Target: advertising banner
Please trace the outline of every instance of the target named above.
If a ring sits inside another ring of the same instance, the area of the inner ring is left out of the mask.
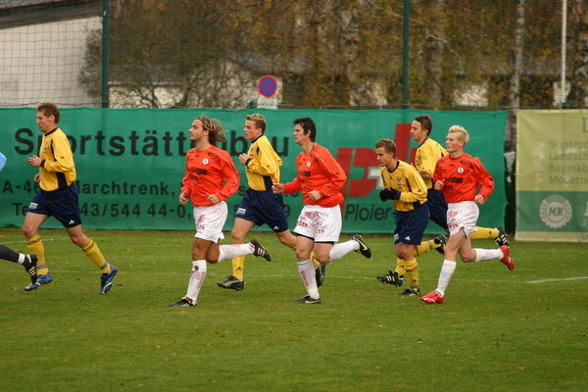
[[[517,162],[516,166],[517,176],[516,190],[517,212],[516,239],[534,241],[555,241],[588,242],[588,110],[519,110],[518,115]]]
[[[328,148],[347,173],[348,180],[343,190],[345,194],[343,233],[391,233],[395,228],[391,204],[381,202],[378,196],[380,179],[374,149],[375,142],[382,137],[396,139],[401,160],[410,160],[416,146],[409,136],[410,123],[415,116],[427,113],[433,117],[432,137],[443,144],[449,127],[454,124],[463,125],[472,135],[465,151],[479,157],[496,180],[496,191],[481,209],[480,226],[503,225],[505,200],[504,179],[503,134],[506,112],[433,112],[393,110],[350,111],[346,110],[270,110],[264,109],[230,110],[118,109],[79,108],[61,110],[60,128],[68,135],[74,154],[78,176],[83,225],[90,228],[121,229],[193,229],[192,207],[178,205],[178,193],[184,172],[186,153],[190,147],[188,131],[194,118],[204,116],[219,119],[225,128],[227,141],[218,147],[228,150],[241,174],[241,189],[228,202],[230,211],[226,229],[232,226],[234,212],[247,185],[243,169],[238,160],[238,154],[247,152],[249,145],[243,136],[245,115],[256,112],[265,115],[267,122],[266,134],[283,160],[282,182],[290,182],[296,175],[294,159],[301,150],[293,141],[293,119],[310,116],[317,124],[317,142]],[[36,109],[0,109],[0,151],[7,156],[7,165],[0,175],[0,227],[20,226],[27,207],[37,188],[33,178],[37,171],[26,164],[26,158],[38,152],[42,135],[35,123]],[[301,194],[292,194],[284,197],[292,228],[302,207]],[[60,227],[57,221],[49,219],[44,227]],[[429,233],[441,233],[438,227],[429,225]]]

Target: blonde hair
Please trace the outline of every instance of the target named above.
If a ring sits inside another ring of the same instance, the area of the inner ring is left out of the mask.
[[[448,134],[449,133],[454,133],[458,134],[457,139],[464,142],[464,144],[468,142],[469,140],[469,134],[467,130],[463,127],[459,125],[454,125],[449,128]]]
[[[265,117],[261,114],[256,114],[258,113],[254,114],[247,115],[246,120],[249,120],[254,122],[256,127],[262,130],[262,133],[265,133],[266,123]]]

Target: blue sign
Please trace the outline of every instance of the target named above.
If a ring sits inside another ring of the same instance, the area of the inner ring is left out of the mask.
[[[278,88],[278,82],[276,78],[270,75],[266,75],[259,79],[258,84],[258,92],[263,96],[269,98],[273,97],[276,93]]]

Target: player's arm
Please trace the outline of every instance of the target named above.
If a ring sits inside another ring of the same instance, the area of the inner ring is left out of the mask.
[[[188,167],[186,167],[184,176],[181,183],[181,186],[179,198],[179,203],[183,205],[185,205],[190,198],[191,193],[190,180],[189,172],[187,168]]]
[[[479,190],[478,194],[484,198],[484,202],[487,200],[488,196],[494,192],[494,188],[495,186],[493,178],[489,172],[485,168],[481,162],[477,157],[473,160],[477,181],[478,179]]]
[[[426,199],[427,193],[427,188],[422,178],[416,170],[412,170],[407,172],[407,181],[411,190],[406,192],[401,192],[398,200],[409,203],[415,202]]]
[[[443,161],[439,160],[436,165],[435,168],[433,175],[433,179],[432,180],[434,189],[438,190],[442,190],[444,187],[445,179],[443,176],[443,170],[442,165]]]
[[[273,153],[271,145],[267,143],[258,143],[257,146],[259,150],[255,157],[251,157],[245,161],[245,165],[249,172],[257,174],[264,176],[270,176],[276,173],[278,169],[278,164]]]
[[[436,162],[435,155],[433,150],[430,145],[426,144],[418,148],[417,154],[419,154],[419,158],[414,161],[419,163],[415,166],[423,179],[432,179],[435,170]]]
[[[67,172],[74,169],[74,165],[73,154],[68,140],[65,136],[64,138],[57,138],[51,141],[51,148],[53,152],[53,159],[42,159],[39,165],[48,171],[53,172]]]
[[[347,179],[347,176],[337,161],[336,161],[328,150],[325,149],[320,152],[314,152],[315,157],[321,166],[322,170],[329,175],[330,181],[317,189],[322,195],[327,197],[339,192],[344,185]]]
[[[232,160],[228,154],[221,156],[221,168],[223,176],[225,182],[222,189],[216,195],[220,201],[227,200],[231,196],[236,193],[238,189],[240,181],[239,177],[238,172]]]
[[[283,184],[283,190],[281,193],[289,194],[299,192],[301,189],[301,184],[298,174],[291,182]]]

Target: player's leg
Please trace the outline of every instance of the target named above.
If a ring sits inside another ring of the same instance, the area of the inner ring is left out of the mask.
[[[329,254],[332,244],[315,244],[314,239],[303,235],[298,235],[296,238],[296,248],[295,250],[299,274],[303,284],[307,292],[306,296],[296,301],[299,304],[321,304],[320,296],[316,279],[315,267],[310,259],[310,254],[313,249],[316,256],[320,261],[324,260],[328,263]]]
[[[471,240],[490,239],[495,239],[500,235],[500,231],[498,227],[494,228],[490,228],[477,226],[475,228],[476,231],[470,235]]]
[[[38,286],[36,282],[37,280],[37,272],[36,268],[37,262],[37,256],[28,254],[19,253],[4,245],[0,244],[0,258],[8,261],[22,265],[29,276],[31,280],[31,284],[25,287],[26,292],[37,288]]]
[[[232,257],[232,275],[228,276],[226,281],[216,282],[219,287],[237,290],[242,290],[244,287],[244,270],[245,256]],[[246,235],[255,224],[253,221],[248,220],[238,217],[236,217],[231,233],[233,244],[242,244]]]
[[[507,245],[503,245],[496,249],[492,249],[472,248],[470,240],[463,245],[459,252],[461,257],[464,262],[480,262],[490,260],[500,260],[509,270],[513,270],[515,266],[514,261],[509,255],[510,251],[509,247]]]
[[[402,213],[397,212],[397,221],[398,241],[396,245],[396,252],[398,257],[404,259],[404,267],[410,282],[410,286],[399,294],[403,296],[412,296],[420,294],[420,277],[419,266],[415,256],[415,247],[422,243],[422,237],[430,218],[428,202],[411,211]]]
[[[190,274],[187,290],[185,296],[178,301],[170,304],[169,306],[176,307],[196,306],[199,294],[207,273],[207,267],[206,256],[209,252],[209,248],[214,244],[211,240],[200,238],[195,236],[193,239],[191,252],[192,256],[192,267]]]
[[[46,261],[45,254],[44,245],[39,233],[39,229],[44,222],[48,219],[49,215],[27,212],[23,223],[22,230],[27,243],[27,249],[29,254],[35,254],[37,257],[37,272],[38,276],[37,280],[39,284],[46,284],[51,282],[53,278],[49,271]]]

